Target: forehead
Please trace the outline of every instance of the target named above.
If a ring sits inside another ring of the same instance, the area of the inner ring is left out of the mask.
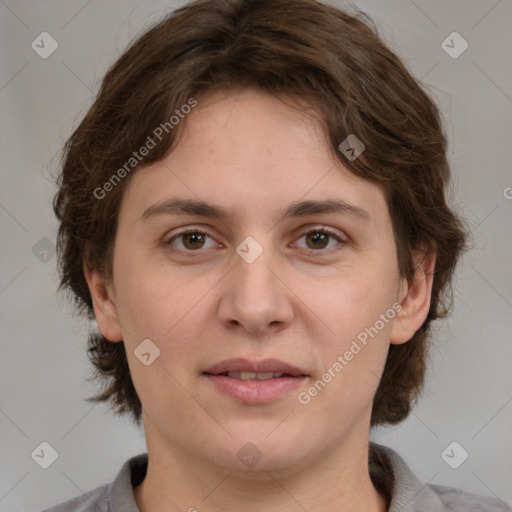
[[[360,178],[344,167],[332,151],[319,118],[313,109],[288,104],[269,94],[250,89],[241,91],[221,91],[198,99],[198,106],[184,119],[179,141],[170,153],[160,161],[138,171],[132,176],[125,193],[130,210],[137,210],[139,217],[152,205],[170,198],[181,197],[225,206],[233,217],[267,218],[293,203],[324,198],[338,199],[368,213],[370,217],[377,218],[387,211],[383,189],[376,184]]]

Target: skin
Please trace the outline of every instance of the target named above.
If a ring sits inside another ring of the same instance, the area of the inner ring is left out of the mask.
[[[425,257],[412,284],[399,276],[392,225],[382,188],[353,174],[336,159],[312,110],[300,111],[270,95],[249,89],[241,91],[222,91],[202,98],[180,127],[184,130],[178,144],[164,159],[132,175],[123,196],[113,258],[113,275],[106,281],[97,271],[84,267],[101,333],[112,342],[124,341],[132,377],[141,400],[149,457],[148,472],[144,482],[133,491],[142,512],[186,510],[213,511],[274,511],[387,510],[387,500],[372,486],[367,465],[371,407],[390,344],[406,343],[423,322],[429,310],[434,256]],[[300,388],[268,404],[245,404],[217,390],[202,374],[210,365],[234,356],[255,360],[276,358],[298,366],[309,376]],[[403,309],[305,406],[297,400],[298,392],[307,390],[350,346],[352,340],[398,302]],[[229,209],[234,216],[222,220],[195,215],[156,214],[142,221],[141,216],[149,207],[169,198],[200,199]],[[368,212],[367,220],[341,211],[283,219],[279,215],[291,202],[339,198]],[[162,351],[150,366],[143,365],[133,353],[143,339],[150,339]],[[249,235],[264,249],[256,260],[249,264],[235,252],[238,245]],[[247,468],[237,457],[238,451],[250,441],[262,456],[256,465]],[[323,242],[307,236],[308,231],[323,229],[332,230],[341,242],[332,237]],[[169,239],[193,227],[209,234],[198,240],[185,236]]]

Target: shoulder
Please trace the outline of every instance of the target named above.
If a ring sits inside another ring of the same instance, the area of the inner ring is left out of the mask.
[[[512,512],[512,506],[496,498],[474,494],[469,492],[454,488],[438,485],[430,484],[428,487],[439,499],[443,505],[442,511],[452,511],[477,512]]]
[[[100,511],[105,512],[109,510],[107,501],[107,497],[109,486],[109,484],[106,484],[74,498],[67,500],[49,508],[43,510],[40,512],[96,512]]]
[[[390,500],[389,512],[416,512],[420,511],[439,512],[512,512],[512,506],[496,498],[474,494],[469,492],[454,488],[435,484],[427,484],[415,475],[406,463],[396,452],[389,448],[375,443],[371,443],[369,457],[371,477],[377,488],[389,496]]]
[[[135,456],[126,461],[123,465],[112,483],[103,485],[74,498],[73,498],[39,512],[139,512],[134,497],[133,488],[141,483],[145,477],[147,469],[147,453],[143,453]]]

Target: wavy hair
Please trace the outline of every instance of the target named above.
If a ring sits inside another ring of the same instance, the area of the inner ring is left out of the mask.
[[[438,109],[420,82],[412,76],[398,56],[381,40],[371,19],[355,7],[351,13],[314,0],[196,0],[170,13],[135,39],[107,72],[95,100],[63,148],[54,211],[60,223],[57,243],[60,287],[70,292],[79,311],[94,319],[93,303],[83,272],[84,263],[111,277],[112,253],[120,204],[130,176],[126,176],[99,200],[96,193],[148,138],[191,98],[224,89],[254,87],[280,98],[290,97],[305,101],[319,113],[335,154],[352,173],[383,186],[394,230],[400,274],[411,282],[415,272],[414,255],[420,248],[436,252],[436,263],[430,310],[422,326],[407,343],[390,347],[382,378],[374,398],[371,425],[394,424],[404,420],[421,390],[425,375],[430,322],[447,314],[451,304],[451,283],[456,262],[466,243],[464,224],[447,203],[446,192],[450,178],[446,139]],[[88,354],[103,385],[102,392],[88,400],[109,401],[118,413],[129,413],[140,424],[142,406],[130,376],[124,344],[111,342],[95,331],[89,333]],[[163,158],[176,142],[178,130],[166,130],[159,143],[130,174],[140,171],[144,166]],[[360,157],[351,162],[336,148],[350,134],[355,134],[367,147]]]

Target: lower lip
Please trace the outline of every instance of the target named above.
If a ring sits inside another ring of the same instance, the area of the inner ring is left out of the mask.
[[[253,404],[262,404],[272,402],[296,389],[303,383],[306,378],[305,376],[297,377],[283,377],[266,380],[255,380],[245,381],[229,377],[225,375],[214,375],[204,374],[219,390],[242,402]]]

